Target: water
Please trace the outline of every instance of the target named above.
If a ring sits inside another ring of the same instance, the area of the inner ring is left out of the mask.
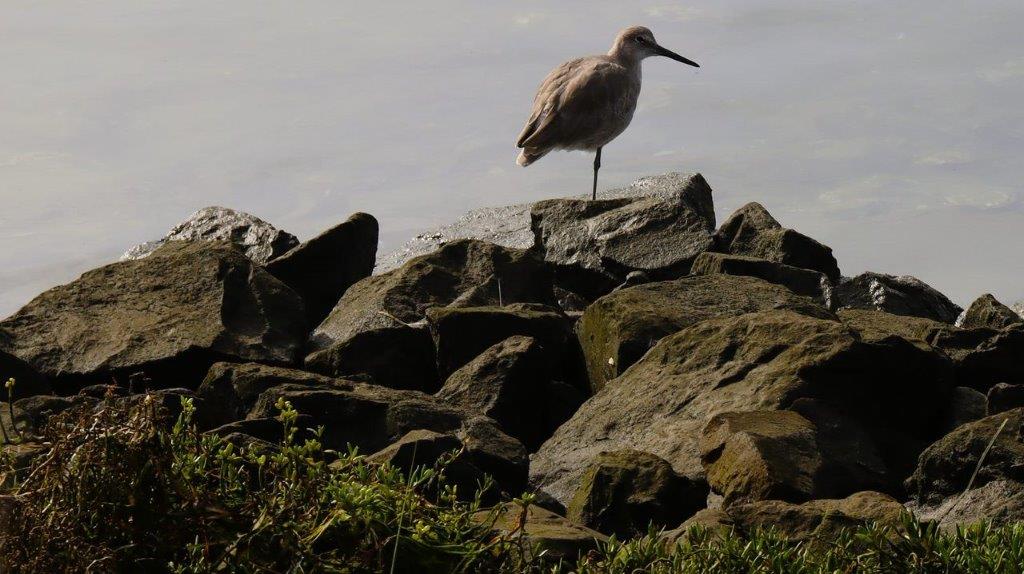
[[[572,56],[605,51],[619,27],[647,24],[662,44],[703,64],[699,71],[665,59],[647,61],[640,107],[630,130],[604,150],[601,187],[622,186],[642,175],[671,171],[701,171],[715,189],[719,220],[747,201],[762,201],[782,222],[833,246],[845,275],[870,270],[916,275],[964,304],[987,290],[1006,302],[1024,298],[1024,206],[1020,157],[1024,147],[1024,3],[1014,2],[847,2],[738,0],[709,2],[387,2],[20,2],[0,0],[0,71],[0,317],[8,314],[42,290],[112,260],[134,243],[158,237],[199,207],[217,204],[245,210],[305,238],[361,209],[379,217],[386,252],[421,230],[452,220],[467,209],[584,193],[589,189],[590,156],[554,153],[527,169],[515,167],[515,142],[538,82],[551,67]]]

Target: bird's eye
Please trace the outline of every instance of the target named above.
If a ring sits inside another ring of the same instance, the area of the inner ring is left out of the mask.
[[[645,40],[642,36],[638,36],[634,38],[635,41],[639,43],[644,43],[645,41]]]

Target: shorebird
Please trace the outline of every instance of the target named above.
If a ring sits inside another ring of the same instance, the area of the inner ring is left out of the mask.
[[[518,138],[517,147],[522,149],[516,161],[521,166],[528,166],[554,149],[595,151],[592,197],[596,199],[597,180],[602,148],[627,128],[633,116],[641,87],[641,61],[650,56],[663,56],[698,68],[698,64],[657,44],[651,31],[645,27],[635,26],[621,30],[607,54],[578,58],[564,63],[549,73],[538,89],[530,117]]]

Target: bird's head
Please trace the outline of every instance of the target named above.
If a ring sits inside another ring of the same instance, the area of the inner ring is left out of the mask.
[[[645,58],[653,56],[664,56],[695,67],[700,67],[697,63],[692,61],[661,46],[657,43],[652,32],[648,28],[641,26],[634,26],[625,29],[619,33],[609,53],[610,56],[626,60],[638,62]]]

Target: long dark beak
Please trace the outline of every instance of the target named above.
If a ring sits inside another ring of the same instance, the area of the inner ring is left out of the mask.
[[[654,51],[658,54],[694,67],[701,67],[697,63],[671,51],[656,44],[653,47]]]

